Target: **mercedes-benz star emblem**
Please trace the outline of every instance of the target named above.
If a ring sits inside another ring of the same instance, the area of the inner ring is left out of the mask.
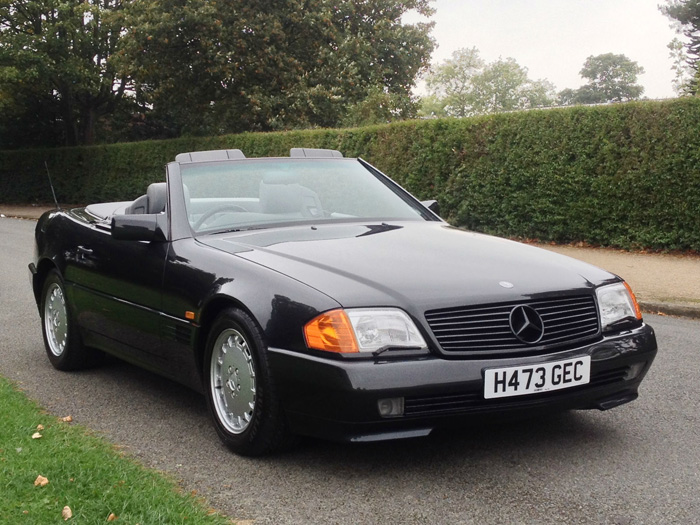
[[[544,334],[544,325],[540,316],[533,307],[524,305],[514,307],[510,314],[510,327],[514,335],[522,342],[528,344],[534,344],[540,341]]]

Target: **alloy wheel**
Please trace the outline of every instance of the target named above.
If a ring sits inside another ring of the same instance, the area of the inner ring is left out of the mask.
[[[210,367],[210,387],[214,404],[219,421],[230,433],[239,434],[244,432],[252,420],[255,408],[256,392],[255,367],[249,345],[244,336],[237,330],[229,328],[220,333],[213,346]]]

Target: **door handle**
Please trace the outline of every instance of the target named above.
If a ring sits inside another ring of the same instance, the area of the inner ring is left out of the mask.
[[[93,250],[84,246],[79,246],[78,245],[77,250],[80,255],[86,256],[90,256],[93,254]]]

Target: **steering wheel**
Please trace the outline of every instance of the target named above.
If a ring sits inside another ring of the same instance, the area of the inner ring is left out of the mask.
[[[216,207],[204,213],[197,221],[194,225],[194,229],[197,230],[204,224],[206,220],[219,213],[228,212],[247,212],[247,210],[241,206],[233,204],[225,204]]]

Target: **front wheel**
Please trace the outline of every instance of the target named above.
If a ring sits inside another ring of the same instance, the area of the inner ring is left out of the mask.
[[[52,365],[59,370],[74,370],[96,365],[102,356],[102,352],[84,347],[76,325],[72,319],[72,313],[68,305],[63,281],[57,270],[52,270],[45,279],[42,291],[41,316],[43,337],[47,355]]]
[[[288,432],[267,360],[264,342],[260,330],[250,316],[242,310],[231,308],[221,313],[214,322],[209,333],[206,350],[204,374],[208,407],[213,418],[216,431],[223,442],[232,450],[240,455],[255,456],[277,451],[292,443]]]

